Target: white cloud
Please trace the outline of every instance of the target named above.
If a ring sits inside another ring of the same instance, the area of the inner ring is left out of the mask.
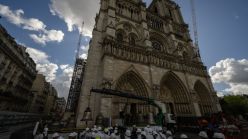
[[[88,55],[88,53],[89,45],[85,46],[83,44],[80,48],[79,53],[79,57],[85,59],[87,59]]]
[[[60,42],[62,41],[64,37],[64,33],[61,31],[54,30],[50,30],[48,31],[44,31],[44,33],[42,34],[37,35],[35,34],[30,34],[30,37],[37,43],[43,44],[44,46],[47,42],[58,41],[56,42]]]
[[[52,84],[56,89],[58,92],[60,97],[64,97],[67,98],[68,96],[71,80],[71,79],[73,72],[73,68],[71,65],[67,64],[58,65],[49,61],[50,56],[49,56],[44,52],[33,48],[27,47],[27,49],[26,50],[33,59],[37,65],[36,67],[39,73],[45,75],[47,81],[52,83]],[[61,69],[61,73],[57,72]]]
[[[211,78],[212,76],[212,81],[215,83],[224,83],[230,86],[229,87],[229,88],[224,89],[223,91],[227,93],[232,93],[236,95],[241,94],[248,94],[248,70],[247,72],[248,66],[248,59],[236,60],[232,58],[227,58],[227,59],[217,62],[216,65],[211,67],[209,71]]]
[[[50,12],[54,15],[56,15],[63,19],[67,25],[68,29],[68,31],[72,31],[76,29],[82,30],[81,29],[82,24],[83,20],[85,22],[84,31],[84,35],[91,36],[91,33],[93,29],[94,23],[95,23],[94,18],[99,10],[100,5],[100,0],[51,0],[50,8]]]
[[[27,47],[26,51],[29,53],[30,57],[34,60],[37,65],[36,66],[36,70],[37,68],[38,72],[46,76],[46,80],[49,82],[50,82],[54,80],[55,80],[57,71],[58,69],[58,65],[49,61],[49,56],[44,52],[33,48]]]
[[[64,34],[61,30],[57,30],[51,29],[53,30],[48,30],[46,29],[46,25],[41,21],[38,19],[34,18],[30,18],[28,19],[23,17],[24,15],[24,11],[21,9],[20,9],[13,11],[7,6],[0,4],[0,15],[2,15],[4,17],[11,23],[21,27],[24,29],[38,32],[38,36],[37,34],[30,34],[31,39],[32,39],[37,43],[43,44],[44,45],[48,42],[50,42],[55,41],[60,42],[63,40]]]
[[[39,72],[40,73],[46,76],[46,80],[49,82],[53,81],[54,79],[55,81],[56,75],[58,68],[57,64],[51,63],[47,63],[49,64],[37,64],[37,69]]]
[[[68,67],[70,66],[67,64],[64,65],[60,65],[60,68],[63,70],[67,68]]]
[[[42,64],[46,64],[49,63],[48,57],[49,59],[49,57],[46,53],[39,50],[33,48],[27,47],[26,51],[28,52],[31,57],[35,62],[36,63]]]
[[[234,93],[232,94],[238,95],[247,94],[248,96],[248,84],[244,84],[230,83],[229,86],[230,84],[230,88],[225,89],[224,91],[230,93]]]
[[[220,97],[224,97],[224,92],[217,92],[217,96]]]
[[[71,82],[71,78],[73,74],[73,67],[67,64],[63,65],[60,65],[60,69],[62,70],[62,73],[58,76],[57,77],[52,83],[54,85],[58,92],[60,92],[60,95],[66,98],[68,97],[69,90]]]
[[[20,26],[22,26],[24,29],[37,31],[45,29],[46,27],[43,22],[39,20],[34,18],[26,19],[22,17],[24,15],[24,11],[21,9],[19,9],[15,11],[11,11],[9,7],[4,5],[0,4],[0,14],[5,17],[7,18],[7,20],[13,24]]]

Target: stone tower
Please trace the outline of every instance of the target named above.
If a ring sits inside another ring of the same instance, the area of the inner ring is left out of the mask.
[[[170,0],[154,0],[147,9],[146,4],[139,0],[101,0],[100,10],[95,19],[96,23],[93,32],[93,36],[90,45],[84,78],[77,113],[77,127],[84,126],[84,123],[80,121],[86,108],[89,104],[94,118],[101,112],[105,118],[111,118],[113,124],[117,122],[120,117],[120,112],[125,108],[128,113],[138,113],[146,116],[149,112],[156,113],[156,108],[153,107],[136,100],[107,96],[92,93],[89,98],[90,88],[110,88],[116,90],[127,91],[145,97],[153,98],[160,103],[167,113],[173,113],[177,116],[199,116],[210,113],[221,111],[217,96],[212,84],[206,68],[201,61],[198,51],[193,45],[192,41],[189,34],[188,25],[184,23],[179,6]]]

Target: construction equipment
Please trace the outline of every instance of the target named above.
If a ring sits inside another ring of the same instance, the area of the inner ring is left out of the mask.
[[[194,0],[190,0],[191,6],[192,17],[193,29],[194,41],[195,47],[198,47],[198,36],[197,23],[196,12],[195,5],[195,1]]]
[[[197,21],[196,10],[195,6],[195,2],[194,0],[190,0],[191,9],[192,17],[192,25],[193,29],[194,41],[194,47],[196,55],[194,58],[201,58],[200,54],[199,45],[198,36]]]
[[[71,84],[68,97],[66,108],[66,112],[71,112],[75,113],[77,108],[77,105],[80,94],[82,82],[84,70],[85,68],[86,61],[80,58],[80,51],[83,34],[84,22],[82,22],[82,25],[81,30],[79,36],[75,58],[75,61],[73,73]]]
[[[80,49],[83,35],[84,23],[83,21],[82,23],[81,30],[79,36],[78,44],[77,48],[76,59],[79,58],[80,58],[80,51],[79,53]]]
[[[157,107],[155,108],[159,108],[158,109],[161,113],[162,111],[161,107],[156,104],[154,100],[155,99],[145,98],[147,97],[138,96],[134,94],[122,91],[109,89],[104,89],[106,88],[100,89],[93,89],[92,87],[91,92],[93,92],[106,95],[117,96],[127,98],[139,100],[147,102],[148,104]]]
[[[173,124],[173,127],[176,123],[175,119],[173,119],[173,114],[167,114],[163,112],[161,107],[158,105],[154,99],[148,98],[142,96],[138,96],[134,94],[127,92],[117,90],[109,89],[104,89],[106,88],[100,89],[93,89],[92,87],[91,92],[92,92],[100,94],[107,95],[115,96],[127,98],[139,100],[147,102],[148,105],[151,105],[159,109],[157,110],[159,111],[156,117],[156,121],[155,121],[157,125],[159,125],[164,126],[166,122],[167,126],[169,123],[170,125]]]

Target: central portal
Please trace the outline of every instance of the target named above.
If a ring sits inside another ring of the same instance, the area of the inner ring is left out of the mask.
[[[146,124],[143,122],[148,120],[146,120],[147,118],[149,113],[152,109],[146,102],[138,100],[125,98],[118,97],[114,96],[116,97],[112,97],[112,104],[113,102],[112,109],[112,118],[114,123],[129,125],[135,124],[139,125],[142,124]],[[144,81],[135,72],[131,71],[129,71],[121,76],[117,81],[116,84],[116,90],[135,94],[135,95],[149,98],[149,95]]]

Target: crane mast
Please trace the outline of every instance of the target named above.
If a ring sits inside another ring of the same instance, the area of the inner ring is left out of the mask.
[[[192,13],[192,17],[193,29],[194,39],[194,43],[195,47],[199,48],[198,47],[198,37],[197,22],[196,16],[195,1],[194,0],[190,0]]]
[[[192,15],[193,32],[194,38],[194,45],[196,56],[194,57],[197,57],[201,59],[199,47],[198,35],[197,22],[196,11],[195,4],[195,0],[190,0],[191,9]]]
[[[72,79],[67,102],[66,111],[67,112],[76,112],[77,107],[78,103],[79,95],[80,97],[81,86],[83,81],[83,77],[85,68],[86,62],[84,59],[80,58],[80,51],[81,43],[83,35],[84,22],[82,22],[82,25],[77,46],[76,54],[75,58],[75,62]]]
[[[80,58],[80,53],[79,53],[81,45],[81,43],[83,35],[84,22],[82,22],[81,30],[79,36],[78,44],[77,48],[76,59],[79,58]]]

